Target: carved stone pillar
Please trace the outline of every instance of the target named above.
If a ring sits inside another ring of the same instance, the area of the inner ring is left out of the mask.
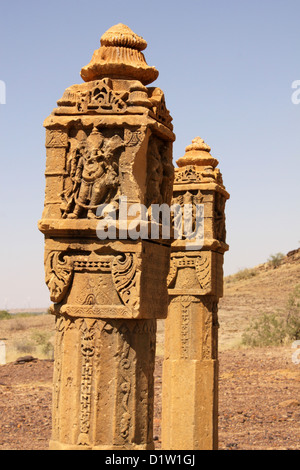
[[[166,450],[207,450],[218,449],[218,300],[223,294],[223,254],[228,248],[225,239],[226,235],[225,224],[225,203],[229,196],[223,185],[221,173],[216,167],[219,162],[210,155],[210,149],[201,138],[196,138],[191,145],[187,147],[185,156],[178,160],[173,191],[173,204],[181,205],[183,214],[191,213],[193,234],[186,230],[186,236],[181,239],[175,239],[172,246],[170,273],[168,278],[169,296],[169,311],[165,327],[165,355],[163,369],[162,433],[162,447]],[[200,231],[196,231],[197,215],[199,224]],[[183,217],[183,229],[186,222],[187,217]],[[202,228],[204,237],[199,236]]]
[[[154,203],[171,203],[174,175],[172,159],[173,128],[161,89],[146,86],[158,77],[157,69],[147,65],[142,51],[148,44],[124,25],[119,24],[106,32],[101,39],[101,48],[95,51],[91,63],[82,69],[81,75],[85,82],[68,88],[58,102],[58,106],[45,121],[47,154],[45,207],[39,228],[45,236],[45,264],[46,280],[53,302],[52,311],[56,318],[56,333],[52,438],[50,449],[153,449],[153,378],[156,337],[156,318],[166,318],[168,305],[167,276],[169,271],[170,247],[159,239],[154,240],[140,239],[138,231],[140,227],[137,213],[129,212],[133,204],[141,204],[148,208]],[[112,206],[114,210],[110,225],[103,229]],[[128,230],[133,225],[137,237],[129,236]]]

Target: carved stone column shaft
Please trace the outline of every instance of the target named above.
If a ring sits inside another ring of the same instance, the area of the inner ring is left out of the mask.
[[[129,321],[115,320],[92,320],[80,319],[70,320],[63,316],[56,319],[56,336],[55,353],[56,357],[54,377],[55,388],[53,410],[53,433],[50,447],[56,449],[64,449],[68,443],[67,449],[113,449],[117,450],[132,449],[153,449],[153,381],[155,350],[156,320],[133,320]]]

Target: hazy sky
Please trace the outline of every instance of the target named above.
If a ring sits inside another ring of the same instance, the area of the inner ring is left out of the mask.
[[[179,158],[194,137],[201,136],[212,148],[212,155],[219,159],[225,185],[232,197],[227,205],[227,229],[230,251],[225,257],[225,274],[266,261],[270,254],[285,253],[299,246],[300,234],[299,204],[300,146],[300,105],[292,104],[292,82],[300,80],[299,55],[300,33],[300,4],[299,0],[163,0],[140,1],[134,0],[87,0],[83,2],[64,0],[10,0],[1,4],[0,53],[0,80],[6,84],[6,104],[0,104],[0,147],[1,169],[0,202],[1,229],[0,236],[0,308],[23,308],[46,307],[50,304],[48,291],[44,282],[43,253],[43,236],[36,227],[42,213],[44,196],[45,142],[44,120],[51,112],[67,86],[83,82],[79,74],[82,67],[90,61],[93,51],[98,48],[101,35],[114,24],[123,22],[149,42],[145,54],[148,64],[156,66],[160,73],[155,85],[163,89],[169,109],[173,117],[174,131],[177,137],[174,147],[174,161]],[[3,101],[3,86],[0,91],[0,102]]]

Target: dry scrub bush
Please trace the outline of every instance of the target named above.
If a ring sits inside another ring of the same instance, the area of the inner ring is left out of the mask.
[[[242,269],[235,274],[227,277],[225,278],[225,282],[227,283],[236,282],[244,280],[250,279],[258,274],[256,270],[254,269],[244,268],[246,269]]]
[[[280,253],[276,253],[278,254],[273,255],[272,254],[268,260],[269,266],[273,267],[271,268],[276,268],[280,266],[284,258],[284,254]]]
[[[254,347],[276,346],[300,339],[300,286],[296,286],[293,292],[288,299],[286,310],[284,312],[280,311],[275,314],[263,314],[258,318],[252,321],[244,333],[242,339],[242,343],[247,346]]]

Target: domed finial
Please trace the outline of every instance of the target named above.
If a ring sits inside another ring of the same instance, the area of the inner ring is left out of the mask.
[[[101,47],[95,51],[90,64],[82,68],[81,75],[84,81],[90,81],[105,78],[135,80],[139,80],[145,85],[149,84],[157,78],[159,73],[155,68],[147,65],[145,58],[142,52],[147,46],[147,42],[141,37],[137,35],[127,26],[120,23],[110,28],[101,38]]]
[[[206,144],[202,138],[198,137],[197,137],[191,141],[193,143],[186,147],[185,151],[187,152],[195,150],[202,151],[210,152],[211,150],[211,148]]]
[[[112,27],[104,33],[100,40],[101,46],[114,47],[127,47],[141,51],[147,48],[147,42],[141,37],[136,34],[127,26],[123,24],[119,23],[119,24]]]
[[[181,167],[189,165],[204,166],[209,166],[215,168],[219,164],[218,160],[211,156],[210,153],[211,149],[200,137],[196,137],[189,146],[186,147],[186,151],[185,155],[178,160],[177,163],[178,166]]]

